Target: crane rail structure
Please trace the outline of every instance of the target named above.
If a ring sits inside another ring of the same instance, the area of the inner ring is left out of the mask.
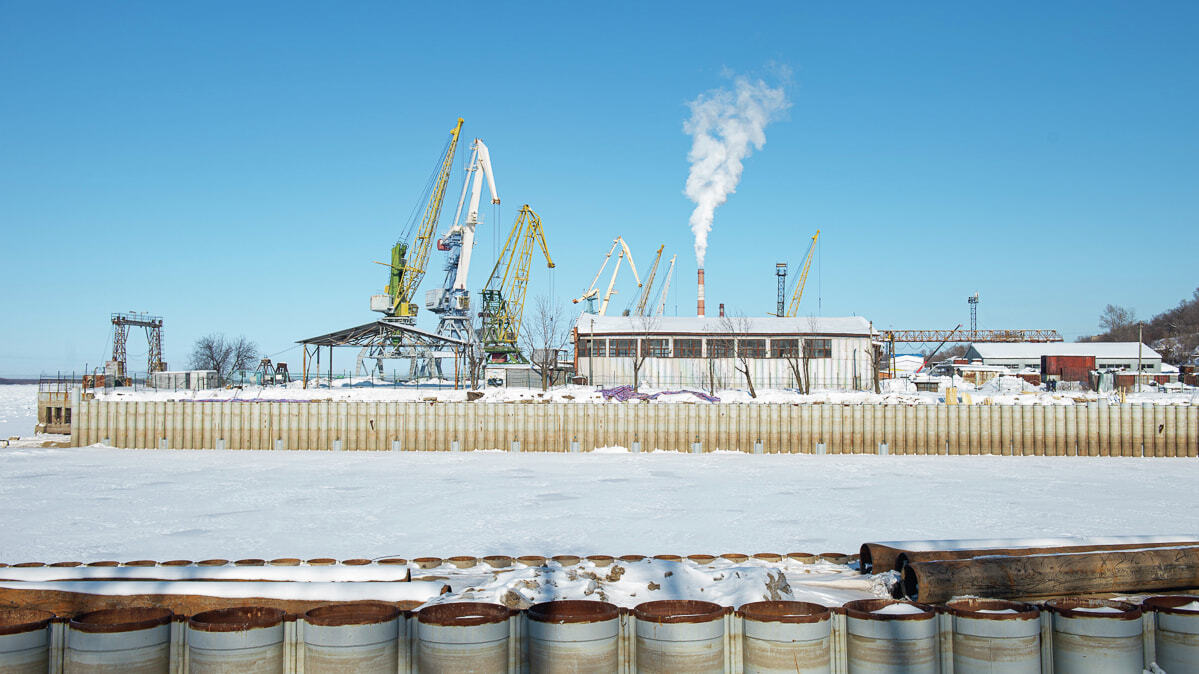
[[[126,345],[130,327],[144,327],[146,334],[148,347],[147,362],[147,376],[153,373],[166,370],[166,365],[163,361],[162,332],[163,318],[142,313],[128,312],[110,314],[113,327],[113,355],[112,360],[115,364],[117,378],[125,378],[127,371],[127,356]]]
[[[519,213],[493,269],[481,293],[483,323],[481,334],[484,352],[492,363],[527,363],[520,351],[518,343],[534,246],[539,246],[547,261],[547,269],[555,266],[549,253],[539,215],[526,203]]]
[[[882,338],[886,341],[917,343],[929,343],[946,341],[966,343],[973,342],[1022,342],[1043,343],[1064,341],[1060,334],[1055,330],[1009,329],[1010,330],[990,329],[986,330],[887,330],[881,331]]]

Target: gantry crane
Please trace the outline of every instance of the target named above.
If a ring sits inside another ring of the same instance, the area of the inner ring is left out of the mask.
[[[483,322],[481,337],[484,351],[492,363],[520,363],[527,362],[520,352],[518,343],[533,251],[535,244],[539,246],[545,257],[548,269],[554,267],[545,239],[540,217],[526,203],[519,213],[512,229],[481,294]]]
[[[632,254],[622,237],[618,236],[614,241],[589,288],[582,296],[571,301],[576,304],[582,301],[587,301],[587,313],[594,313],[601,316],[605,315],[611,296],[615,293],[614,286],[622,261],[627,255],[632,272],[639,288],[643,286],[636,269]],[[599,291],[596,285],[606,266],[612,254],[619,246],[620,250],[609,285],[597,311],[595,305],[598,297]]]
[[[636,304],[634,315],[641,316],[645,316],[648,302],[652,290],[657,268],[659,264],[664,248],[663,244],[657,251],[655,259],[644,283],[642,292]]]
[[[786,312],[786,317],[796,317],[810,267],[820,231],[819,228],[811,238],[811,242],[804,262]]]
[[[479,206],[482,189],[482,179],[486,177],[492,204],[500,204],[494,180],[488,147],[477,137],[470,147],[472,151],[453,223],[444,236],[437,241],[437,250],[447,252],[444,281],[442,287],[426,292],[426,308],[440,316],[436,334],[468,341],[472,340],[470,298],[467,284],[476,228],[480,221]],[[465,221],[460,220],[469,190],[470,196]]]
[[[390,268],[386,295],[371,296],[371,309],[401,320],[406,323],[414,323],[418,307],[413,297],[425,274],[434,234],[442,207],[456,147],[464,120],[459,118],[443,153],[440,165],[431,184],[430,195],[421,220],[411,244],[406,240],[409,230],[405,231],[392,248],[390,263],[379,263]]]

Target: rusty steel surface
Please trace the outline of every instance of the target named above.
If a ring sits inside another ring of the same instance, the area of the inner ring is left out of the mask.
[[[279,609],[260,606],[239,606],[230,608],[207,611],[192,616],[188,621],[190,629],[206,632],[237,632],[273,626],[283,622],[288,613]]]
[[[536,622],[558,624],[599,622],[617,619],[620,614],[620,608],[608,602],[587,600],[558,600],[535,604],[528,609],[526,614],[529,620]]]
[[[0,609],[0,635],[16,634],[43,629],[55,618],[55,613],[34,609]]]
[[[808,602],[790,601],[783,601],[767,601],[753,602],[742,605],[736,612],[745,619],[760,622],[800,623],[813,623],[831,619],[832,609],[821,605]]]
[[[508,620],[512,614],[512,610],[505,606],[498,604],[482,602],[454,602],[423,607],[417,614],[419,622],[423,624],[451,627],[469,627],[504,622]]]
[[[912,563],[902,571],[902,593],[908,598],[927,603],[940,603],[960,595],[975,595],[998,598],[1042,597],[1124,592],[1139,593],[1199,587],[1199,546],[1116,550],[1024,556],[995,556]]]
[[[711,621],[722,617],[729,609],[713,602],[694,600],[657,600],[639,604],[632,611],[633,615],[640,621],[659,624],[702,623]]]
[[[1040,611],[1037,607],[1027,603],[1003,600],[980,598],[963,598],[953,600],[944,604],[944,609],[956,617],[963,617],[984,620],[1025,620],[1038,619]],[[994,611],[1014,611],[1014,613],[994,613]]]
[[[340,626],[372,624],[397,619],[403,612],[394,605],[378,602],[349,602],[321,606],[307,611],[304,615],[305,622],[311,625],[330,626]]]
[[[916,621],[927,620],[935,616],[935,608],[928,604],[892,599],[864,599],[847,602],[842,608],[846,616],[860,620],[887,621]],[[920,609],[920,613],[892,614],[879,614],[874,612],[896,604],[908,605]]]
[[[71,619],[69,624],[73,630],[90,633],[115,633],[146,629],[171,622],[174,616],[173,612],[166,608],[151,606],[104,609],[88,612]]]
[[[1123,550],[1188,546],[1199,546],[1199,541],[1191,540],[1181,540],[1173,542],[1113,544],[1070,546],[991,548],[930,551],[901,551],[897,557],[892,570],[902,571],[904,567],[913,562],[925,562],[943,560],[956,560],[999,555],[1006,556],[1020,556],[1112,550]]]

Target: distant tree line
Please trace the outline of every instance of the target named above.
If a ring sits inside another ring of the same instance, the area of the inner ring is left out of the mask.
[[[1095,336],[1083,337],[1078,341],[1103,342],[1137,340],[1139,325],[1142,332],[1143,341],[1161,354],[1164,361],[1174,364],[1186,363],[1199,358],[1199,289],[1195,289],[1190,299],[1181,300],[1177,306],[1161,313],[1146,321],[1138,321],[1134,309],[1108,304],[1100,315],[1099,323],[1104,332]]]

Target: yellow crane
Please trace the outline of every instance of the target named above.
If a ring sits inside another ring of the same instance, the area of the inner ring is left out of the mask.
[[[413,298],[425,273],[453,162],[454,155],[464,119],[458,118],[456,127],[451,130],[451,136],[441,160],[422,219],[410,244],[402,238],[391,249],[391,263],[379,263],[390,268],[386,295],[371,296],[371,309],[408,322],[414,322],[418,307]]]
[[[658,250],[654,261],[650,269],[648,276],[643,285],[643,290],[637,303],[635,315],[640,316],[645,316],[647,305],[651,292],[659,263],[665,246],[661,245]]]
[[[804,262],[786,312],[786,317],[796,317],[810,267],[820,231],[819,228],[811,238],[811,242]]]
[[[539,215],[525,204],[519,213],[505,244],[481,293],[483,321],[481,341],[490,361],[497,363],[526,362],[519,350],[518,343],[534,246],[539,246],[547,261],[547,268],[555,267],[549,253]]]

